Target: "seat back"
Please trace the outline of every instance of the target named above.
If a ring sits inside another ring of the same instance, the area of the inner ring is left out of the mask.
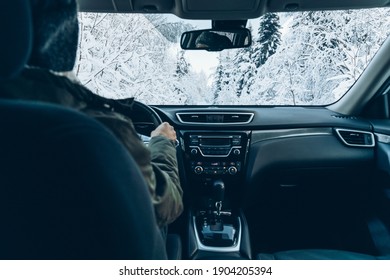
[[[0,35],[3,39],[0,45],[0,81],[17,75],[19,71],[23,68],[28,59],[31,52],[32,44],[32,27],[29,0],[15,0],[13,1],[1,1],[0,6],[0,24],[1,28]]]
[[[83,114],[73,110],[54,105],[36,102],[0,100],[0,219],[1,223],[0,238],[0,259],[166,259],[165,246],[155,222],[154,211],[146,185],[134,161],[114,135],[99,123]],[[1,80],[16,76],[28,57],[31,36],[19,32],[20,41],[16,35],[7,43],[14,45],[21,44],[25,45],[25,50],[18,50],[19,54],[11,59],[6,58],[12,48],[7,48],[1,45],[0,52],[1,61],[9,61],[8,66],[1,65]],[[9,23],[2,17],[1,22],[11,29],[13,19],[17,18],[20,24],[30,25],[29,17],[25,20],[16,17],[11,12],[28,10],[29,1],[13,0],[1,4],[3,16],[9,19]],[[28,33],[28,28],[20,28]]]

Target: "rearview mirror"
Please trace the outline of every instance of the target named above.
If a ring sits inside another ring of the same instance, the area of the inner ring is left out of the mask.
[[[251,45],[251,34],[249,30],[245,28],[238,28],[240,29],[218,30],[211,29],[203,30],[199,30],[189,31],[182,34],[180,44],[182,49],[189,50],[197,50],[218,51],[225,50],[223,49],[242,48],[247,47]]]

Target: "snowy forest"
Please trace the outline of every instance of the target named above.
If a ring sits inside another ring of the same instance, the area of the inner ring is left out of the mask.
[[[216,65],[205,65],[205,69],[212,69],[211,73],[194,69],[190,62],[197,58],[188,52],[197,52],[198,57],[203,51],[182,51],[178,44],[182,31],[199,28],[179,19],[164,15],[120,14],[103,14],[81,13],[79,17],[80,33],[78,61],[74,71],[82,83],[98,94],[111,98],[134,97],[145,104],[186,105],[323,105],[337,101],[357,79],[390,33],[390,9],[375,9],[371,10],[332,11],[275,14],[269,13],[258,19],[249,21],[248,26],[252,34],[253,42],[251,47],[214,53],[217,59]]]

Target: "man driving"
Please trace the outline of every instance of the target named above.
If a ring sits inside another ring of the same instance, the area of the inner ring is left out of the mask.
[[[175,220],[183,212],[182,191],[179,179],[175,145],[176,133],[173,127],[166,122],[159,125],[151,134],[151,139],[147,148],[140,139],[129,117],[115,111],[115,106],[107,108],[106,104],[114,104],[115,102],[96,95],[76,81],[69,79],[68,74],[73,68],[75,64],[78,42],[78,32],[77,5],[76,0],[31,0],[33,15],[33,22],[34,40],[32,52],[28,65],[21,75],[15,79],[1,84],[0,86],[3,98],[33,100],[54,103],[80,110],[101,122],[111,130],[123,144],[136,161],[147,183],[155,211],[157,223],[160,228],[164,228]]]

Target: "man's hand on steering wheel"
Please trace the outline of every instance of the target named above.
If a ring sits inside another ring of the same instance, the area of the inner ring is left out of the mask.
[[[159,125],[158,125],[156,129],[151,132],[151,137],[155,137],[160,135],[165,137],[174,142],[176,142],[176,132],[173,127],[169,123],[165,122],[164,122]]]

